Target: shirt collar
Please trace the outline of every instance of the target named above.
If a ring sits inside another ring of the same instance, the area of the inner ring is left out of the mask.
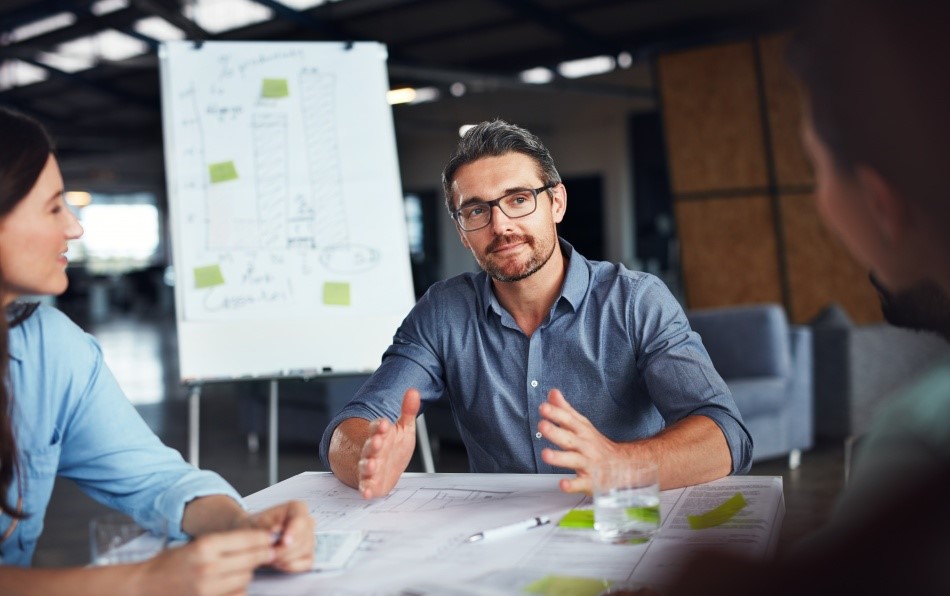
[[[590,271],[586,260],[563,238],[558,237],[559,245],[563,255],[567,262],[567,270],[559,298],[555,303],[555,307],[561,299],[566,300],[572,307],[576,311],[587,292],[590,282]],[[480,290],[485,309],[493,308],[499,314],[505,311],[498,301],[492,289],[492,278],[484,270],[481,274],[484,280]]]

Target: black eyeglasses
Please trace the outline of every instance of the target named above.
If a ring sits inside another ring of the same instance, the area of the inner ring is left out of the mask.
[[[550,184],[538,188],[520,190],[491,201],[480,201],[469,203],[452,212],[451,216],[463,231],[474,231],[487,226],[491,222],[492,212],[492,207],[496,206],[509,218],[514,219],[524,217],[533,213],[537,207],[537,194],[554,188],[555,184]]]

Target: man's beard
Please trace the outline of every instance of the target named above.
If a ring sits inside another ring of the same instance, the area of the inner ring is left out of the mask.
[[[873,274],[869,275],[872,284],[877,290],[885,319],[894,326],[917,330],[931,331],[939,334],[950,342],[950,300],[937,284],[929,280],[924,281],[900,293],[891,293]]]
[[[534,236],[520,235],[497,236],[486,248],[486,255],[484,259],[479,260],[479,264],[485,272],[495,280],[501,282],[515,282],[526,278],[540,270],[552,257],[557,246],[557,242],[553,243],[551,248],[545,255],[542,247],[538,248]],[[501,266],[493,261],[490,256],[497,247],[512,242],[525,242],[531,249],[531,254],[529,258],[519,271],[511,272],[504,271]]]

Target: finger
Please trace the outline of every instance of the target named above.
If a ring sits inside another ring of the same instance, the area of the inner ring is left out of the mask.
[[[563,492],[572,493],[585,493],[590,494],[592,487],[591,482],[589,477],[576,477],[573,479],[562,479],[559,483],[559,487]]]
[[[551,389],[548,394],[548,402],[557,407],[567,409],[568,411],[575,412],[573,408],[563,395],[561,391],[557,389]]]
[[[308,535],[312,536],[312,532],[314,523],[305,504],[299,501],[295,501],[286,504],[283,508],[284,516],[281,522],[280,533],[281,531],[281,538],[278,546],[290,547],[296,542],[307,539]]]
[[[544,438],[553,443],[559,448],[570,451],[577,451],[581,450],[586,442],[576,433],[566,428],[556,425],[551,422],[543,419],[538,425],[538,429]]]
[[[399,424],[406,426],[414,423],[421,407],[421,397],[417,389],[410,388],[405,392],[400,415]]]
[[[549,465],[556,467],[569,469],[577,471],[586,469],[588,465],[589,459],[576,452],[566,451],[560,451],[546,448],[542,450],[542,460]]]

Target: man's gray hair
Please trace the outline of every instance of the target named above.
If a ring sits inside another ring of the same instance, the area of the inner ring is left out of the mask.
[[[446,207],[450,213],[455,209],[452,194],[452,186],[456,172],[461,167],[485,157],[498,157],[512,152],[524,154],[535,161],[544,186],[559,184],[561,180],[549,151],[538,137],[525,129],[498,119],[478,124],[466,132],[460,141],[456,151],[443,170],[442,181]]]

